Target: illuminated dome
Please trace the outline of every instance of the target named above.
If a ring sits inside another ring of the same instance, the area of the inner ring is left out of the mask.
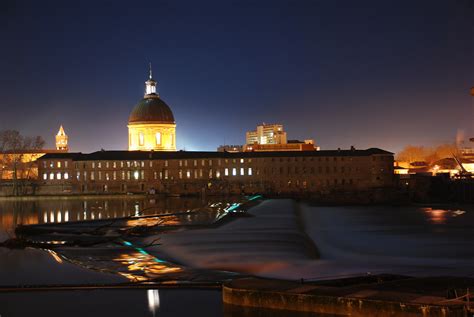
[[[130,114],[128,122],[129,141],[128,148],[131,151],[137,151],[141,150],[148,151],[176,151],[176,125],[173,113],[170,108],[159,96],[156,90],[157,83],[152,76],[151,64],[150,63],[149,77],[145,84],[145,93],[143,99],[135,106]]]
[[[155,123],[165,123],[174,124],[175,120],[172,112],[168,105],[156,94],[148,94],[134,107],[129,117],[128,123],[148,123],[146,122]]]

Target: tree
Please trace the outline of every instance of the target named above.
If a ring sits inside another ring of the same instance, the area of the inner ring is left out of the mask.
[[[33,165],[32,159],[25,160],[25,155],[30,154],[35,151],[41,150],[45,144],[44,140],[41,136],[31,137],[21,135],[17,130],[4,130],[0,132],[0,167],[2,167],[2,179],[5,171],[10,172],[11,170],[11,177],[13,184],[13,195],[19,195],[18,186],[18,172],[22,171],[22,176],[29,175]]]
[[[420,146],[416,146],[408,145],[401,151],[397,155],[397,160],[411,163],[416,162],[426,162],[427,164],[431,164],[439,160],[446,158],[451,158],[455,155],[459,155],[459,150],[455,144],[442,144],[432,148]]]
[[[401,151],[397,154],[397,160],[411,163],[414,162],[425,161],[425,160],[428,155],[428,150],[422,146],[418,146],[408,145]]]

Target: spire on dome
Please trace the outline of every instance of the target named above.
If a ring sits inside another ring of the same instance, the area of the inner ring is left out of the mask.
[[[145,83],[145,97],[146,97],[150,95],[154,96],[157,95],[156,91],[156,87],[157,83],[152,77],[152,70],[151,61],[149,64],[149,78]]]

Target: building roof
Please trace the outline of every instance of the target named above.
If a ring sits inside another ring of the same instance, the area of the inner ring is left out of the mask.
[[[42,156],[39,160],[56,159],[71,159],[75,161],[110,160],[140,160],[163,159],[185,159],[208,158],[241,158],[274,157],[315,157],[338,156],[359,156],[382,155],[393,155],[393,153],[377,148],[371,148],[364,150],[332,150],[310,151],[298,151],[252,152],[205,152],[183,151],[170,152],[160,151],[99,151],[87,154],[79,153],[53,153]]]
[[[174,116],[170,108],[158,95],[154,94],[148,94],[135,106],[130,114],[129,119],[129,124],[137,123],[157,123],[174,124],[175,122]]]

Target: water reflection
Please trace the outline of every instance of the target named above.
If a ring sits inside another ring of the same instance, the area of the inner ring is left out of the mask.
[[[120,272],[119,274],[134,282],[144,281],[158,277],[161,277],[167,274],[176,273],[182,271],[182,268],[163,261],[158,260],[157,258],[149,254],[146,252],[141,252],[123,253],[113,260],[114,261],[118,262],[127,267],[128,272]]]
[[[203,201],[202,199],[195,197],[180,198],[176,197],[155,199],[126,197],[127,198],[107,199],[98,198],[90,199],[71,198],[65,199],[55,199],[24,201],[0,201],[0,242],[13,235],[16,225],[64,223],[75,221],[101,220],[125,217],[172,213],[204,207],[210,204],[215,205],[221,204],[219,198],[215,198],[215,201]],[[238,200],[238,196],[227,200],[231,203]]]
[[[448,218],[451,218],[456,217],[462,215],[466,213],[466,211],[462,210],[435,209],[431,208],[422,208],[421,210],[423,211],[428,218],[428,221],[434,224],[445,224]]]
[[[152,289],[148,290],[147,291],[148,306],[151,313],[155,316],[155,312],[159,310],[160,305],[160,301],[159,292],[157,289],[151,290]]]

